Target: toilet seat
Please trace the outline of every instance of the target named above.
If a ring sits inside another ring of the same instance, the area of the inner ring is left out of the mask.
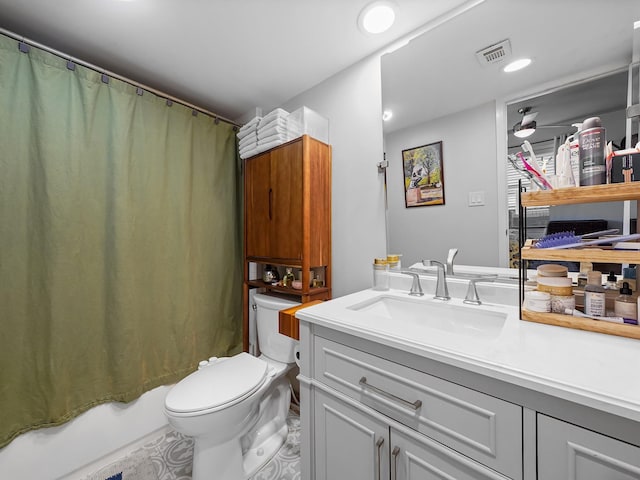
[[[268,365],[265,361],[244,352],[229,358],[224,358],[189,375],[174,386],[168,394],[165,401],[165,408],[173,414],[180,416],[190,416],[201,415],[229,407],[247,398],[262,386],[267,379],[269,371]]]

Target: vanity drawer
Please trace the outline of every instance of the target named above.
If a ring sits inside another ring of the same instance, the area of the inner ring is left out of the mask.
[[[392,418],[397,421],[514,479],[522,479],[522,407],[513,404],[371,354],[319,337],[314,337],[314,379]]]

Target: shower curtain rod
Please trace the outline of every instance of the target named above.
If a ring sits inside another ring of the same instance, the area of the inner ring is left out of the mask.
[[[96,66],[85,61],[76,58],[35,41],[31,40],[0,27],[0,32],[4,35],[37,48],[95,71],[101,73],[152,93],[158,96],[172,101],[212,117],[230,124],[236,127],[242,126],[229,119],[192,104],[173,96],[138,82]]]

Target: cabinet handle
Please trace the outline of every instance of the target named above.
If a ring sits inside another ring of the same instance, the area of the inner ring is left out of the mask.
[[[358,383],[365,388],[367,388],[380,395],[391,399],[404,405],[413,410],[418,410],[422,405],[422,400],[417,400],[413,402],[408,401],[393,394],[385,391],[368,383],[366,377],[362,376]]]
[[[384,439],[385,438],[381,437],[377,440],[376,444],[377,450],[377,480],[381,480],[381,448],[384,443]]]
[[[268,210],[269,220],[272,220],[272,195],[273,191],[270,187],[269,191],[268,200]]]
[[[400,448],[397,446],[395,446],[392,451],[393,463],[393,473],[392,480],[397,480],[397,462],[400,451]]]

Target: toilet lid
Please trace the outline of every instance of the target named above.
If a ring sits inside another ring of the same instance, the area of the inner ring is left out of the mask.
[[[195,412],[203,410],[208,410],[228,404],[244,398],[252,393],[262,385],[266,377],[268,366],[263,360],[244,352],[229,358],[224,359],[190,374],[172,388],[165,399],[165,406],[168,410],[181,413]]]

